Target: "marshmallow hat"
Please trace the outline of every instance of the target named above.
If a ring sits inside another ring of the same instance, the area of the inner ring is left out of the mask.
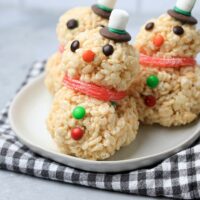
[[[115,6],[117,0],[97,0],[97,4],[96,4],[92,6],[92,10],[98,15],[104,18],[110,19],[109,18],[111,13]]]
[[[177,0],[176,6],[175,6],[173,10],[169,10],[168,13],[169,15],[182,22],[183,23],[191,24],[192,25],[197,24],[197,20],[193,17],[191,13],[192,13],[193,8],[196,2],[196,0]]]
[[[194,6],[196,2],[196,0],[177,0],[176,6],[175,6],[174,10],[177,10],[175,11],[182,13],[180,14],[184,14],[190,16],[191,16],[191,11],[192,11]]]
[[[109,21],[108,27],[105,27],[100,30],[101,35],[107,38],[115,41],[116,42],[127,42],[131,40],[131,36],[130,35],[126,30],[127,25],[129,20],[129,15],[126,11],[118,9],[114,9],[111,14]]]

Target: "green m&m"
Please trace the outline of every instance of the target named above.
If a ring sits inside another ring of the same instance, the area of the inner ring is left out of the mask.
[[[72,115],[74,118],[79,120],[84,118],[86,114],[85,108],[81,106],[78,106],[73,110]]]
[[[156,75],[152,75],[150,76],[146,79],[146,83],[148,86],[149,87],[152,89],[156,88],[158,86],[159,82],[159,80],[157,76]]]

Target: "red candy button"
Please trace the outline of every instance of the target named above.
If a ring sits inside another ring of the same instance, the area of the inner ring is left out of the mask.
[[[76,127],[77,128],[73,128],[71,132],[71,137],[75,140],[79,140],[83,137],[84,133],[84,130],[82,128]]]
[[[163,45],[164,41],[164,37],[161,35],[160,34],[156,35],[153,39],[153,44],[157,47],[161,47]]]
[[[145,97],[145,102],[146,106],[150,107],[154,107],[156,104],[156,98],[154,96],[150,95]]]
[[[82,57],[84,61],[89,63],[93,61],[94,61],[95,55],[96,54],[92,51],[90,50],[86,50],[88,51],[83,52]]]

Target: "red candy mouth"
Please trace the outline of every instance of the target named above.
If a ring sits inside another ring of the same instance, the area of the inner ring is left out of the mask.
[[[183,57],[165,58],[153,57],[145,55],[146,54],[140,54],[140,64],[145,66],[152,67],[159,67],[168,68],[166,67],[173,68],[178,68],[182,67],[195,66],[196,64],[196,60],[194,58],[190,57]]]

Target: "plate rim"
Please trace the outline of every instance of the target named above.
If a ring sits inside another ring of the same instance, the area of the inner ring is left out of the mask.
[[[145,156],[138,158],[134,158],[121,160],[111,161],[107,160],[101,161],[96,161],[79,158],[68,155],[63,154],[63,153],[45,149],[39,145],[34,143],[25,137],[19,132],[21,132],[16,125],[13,113],[18,102],[27,90],[32,87],[36,84],[44,79],[45,73],[42,73],[42,74],[32,80],[19,91],[11,102],[8,113],[8,118],[12,129],[21,142],[34,152],[38,153],[38,154],[48,158],[52,160],[56,160],[51,157],[47,156],[40,152],[45,152],[45,154],[51,154],[54,156],[58,156],[63,158],[68,159],[72,162],[82,162],[85,164],[102,165],[108,165],[106,166],[113,165],[128,165],[137,162],[145,163],[147,160],[152,162],[153,163],[149,162],[146,164],[141,164],[141,165],[140,169],[142,167],[148,166],[152,164],[160,161],[166,159],[174,154],[179,152],[185,148],[191,145],[200,135],[200,122],[198,122],[199,124],[193,133],[193,134],[189,135],[188,139],[185,140],[178,145],[175,146],[165,151],[155,154],[150,155],[152,156]],[[119,170],[122,171],[127,171],[125,170]],[[60,163],[62,162],[58,161],[56,161]],[[67,164],[63,163],[61,163],[65,165]],[[132,168],[134,169],[134,165]],[[97,171],[99,170],[95,170],[95,172]]]

